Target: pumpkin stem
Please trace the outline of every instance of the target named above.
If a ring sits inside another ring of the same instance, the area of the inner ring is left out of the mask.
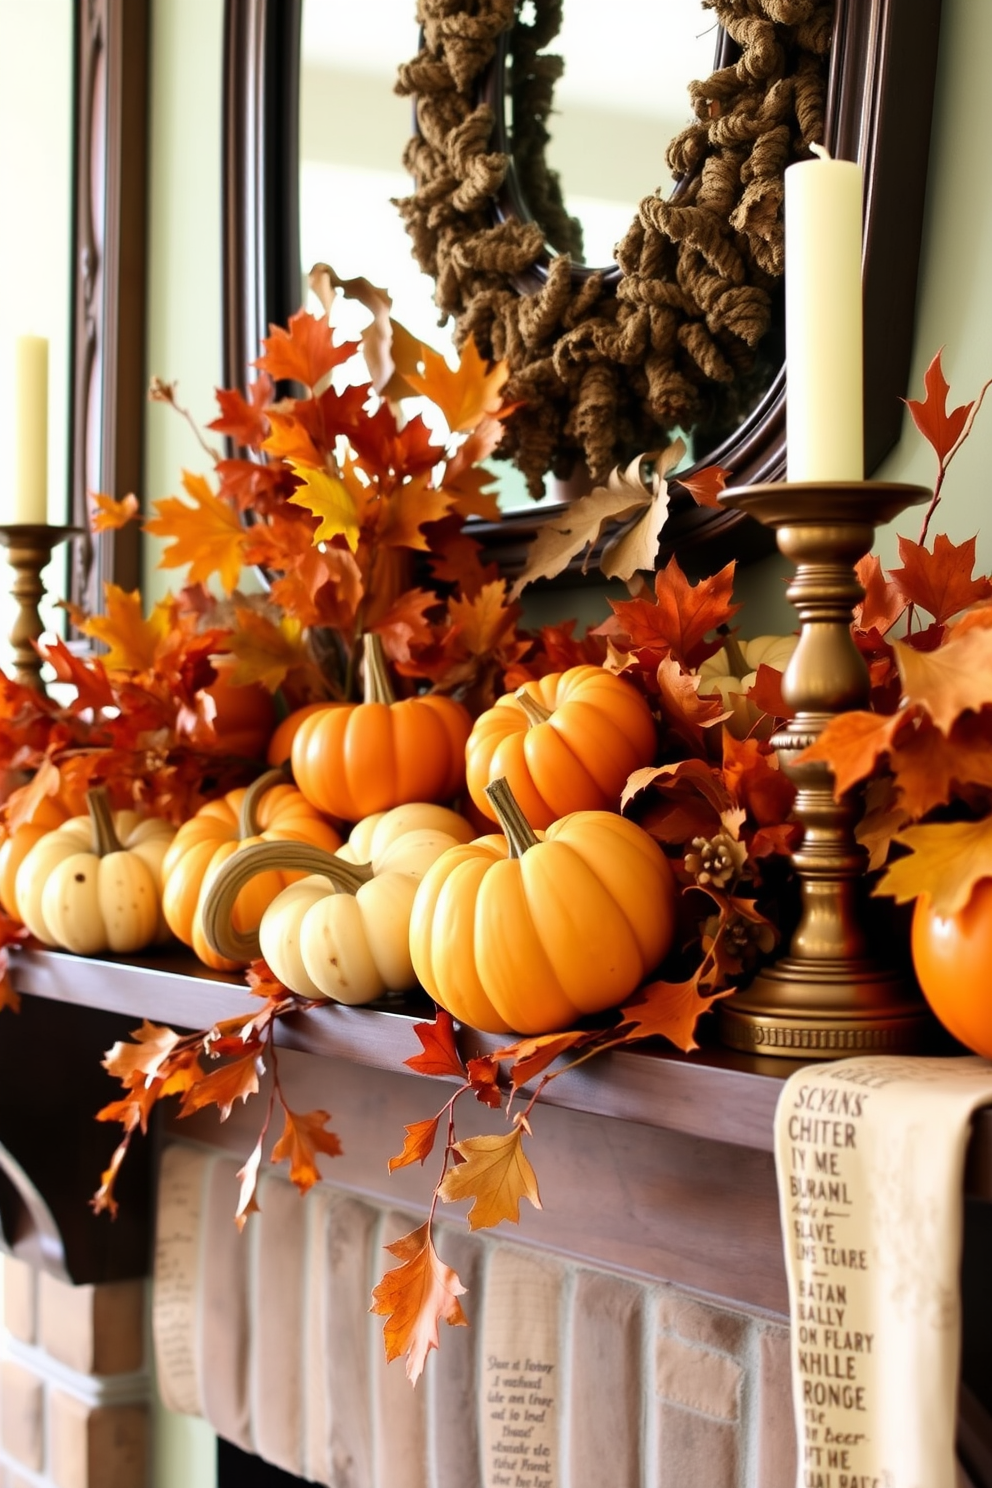
[[[115,832],[109,794],[106,787],[100,786],[87,790],[85,798],[92,829],[92,851],[95,856],[102,857],[114,852],[123,851],[122,845]]]
[[[238,835],[241,840],[260,835],[261,828],[257,816],[257,808],[261,798],[269,789],[278,784],[287,782],[290,778],[288,769],[284,765],[263,773],[248,787],[243,798],[239,812]]]
[[[353,894],[374,876],[371,866],[350,864],[325,850],[304,842],[287,840],[277,842],[248,844],[227,858],[209,884],[201,906],[201,923],[205,939],[215,953],[233,962],[247,963],[260,955],[258,930],[240,931],[233,923],[234,906],[240,892],[253,877],[263,872],[282,871],[305,875],[318,873],[332,881],[335,891]]]
[[[494,809],[498,823],[508,841],[508,858],[521,858],[528,849],[536,845],[539,840],[515,798],[505,777],[500,777],[485,787],[485,793]]]
[[[532,727],[545,722],[552,717],[552,711],[526,691],[526,684],[519,688],[515,694],[515,699],[528,720],[528,725]]]
[[[729,675],[739,678],[746,676],[749,672],[755,670],[747,662],[740,645],[735,635],[728,633],[722,636],[723,648],[728,661],[727,670]]]
[[[396,698],[388,673],[381,637],[375,632],[366,632],[363,637],[363,667],[364,701],[393,704]]]

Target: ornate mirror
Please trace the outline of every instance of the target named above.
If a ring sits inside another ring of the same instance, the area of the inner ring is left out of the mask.
[[[822,137],[834,155],[861,160],[865,169],[865,303],[866,471],[871,473],[898,438],[909,362],[939,19],[939,0],[716,0],[700,12],[702,33],[721,15],[728,27],[706,43],[717,58],[715,78],[694,93],[697,120],[681,148],[697,179],[705,177],[724,87],[732,92],[765,49],[763,93],[792,90],[793,117],[804,56],[818,49],[822,60]],[[491,266],[482,311],[418,242],[420,260],[438,277],[438,303],[457,319],[457,335],[475,334],[483,350],[508,351],[493,332],[495,303],[505,325],[542,314],[551,280],[568,278],[568,335],[552,335],[545,359],[572,357],[583,339],[603,342],[597,311],[644,289],[628,270],[635,254],[644,260],[645,218],[671,218],[685,203],[687,180],[646,197],[618,253],[621,272],[592,273],[555,247],[547,224],[536,221],[534,168],[514,138],[515,121],[547,91],[547,71],[520,90],[536,57],[554,56],[567,3],[502,0],[420,0],[424,39],[419,56],[404,72],[404,86],[417,96],[418,132],[407,154],[419,181],[402,208],[412,228],[429,173],[418,159],[426,148],[441,149],[450,131],[433,130],[423,77],[452,59],[451,38],[472,34],[473,45],[446,104],[447,121],[475,141],[473,191],[434,178],[438,223],[451,230],[455,252],[471,258],[470,236],[452,215],[471,216],[471,232],[514,238],[529,232],[529,251]],[[270,320],[284,320],[302,300],[298,187],[301,0],[228,0],[226,11],[225,375],[239,383]],[[719,462],[741,483],[774,478],[784,470],[785,376],[775,335],[776,297],[773,285],[756,379],[712,421],[702,463]],[[700,510],[686,500],[669,520],[663,543],[697,567],[758,550],[750,524],[735,514]],[[647,446],[657,419],[639,423],[629,410],[643,410],[646,354],[614,365],[603,359],[604,377],[628,397],[624,438],[614,448],[629,455]],[[512,514],[481,536],[511,569],[547,507]],[[583,449],[575,434],[574,404],[566,404],[545,436],[543,467],[564,473]],[[706,203],[718,237],[739,247],[739,227],[721,217],[718,200]],[[539,167],[545,183],[554,173],[554,114],[543,112],[551,138]],[[619,424],[608,399],[589,424]],[[762,163],[773,187],[789,153],[780,149],[777,167]],[[669,295],[673,280],[660,274],[648,292]],[[650,193],[667,174],[661,163],[643,187]],[[712,392],[703,376],[695,389],[705,403]],[[638,32],[625,27],[627,50],[638,45]],[[564,221],[569,218],[567,179],[562,197]],[[477,163],[489,159],[488,180]],[[668,142],[658,139],[659,163]]]

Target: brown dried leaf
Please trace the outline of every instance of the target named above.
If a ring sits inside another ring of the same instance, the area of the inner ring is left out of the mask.
[[[454,1151],[465,1160],[447,1172],[439,1188],[439,1196],[445,1203],[468,1199],[475,1200],[467,1216],[470,1230],[494,1226],[505,1220],[519,1222],[519,1201],[525,1197],[537,1208],[542,1208],[535,1174],[522,1148],[523,1125],[519,1123],[514,1130],[505,1134],[468,1138],[455,1144]]]

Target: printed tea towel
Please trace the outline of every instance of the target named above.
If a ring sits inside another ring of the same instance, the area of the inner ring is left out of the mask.
[[[963,1219],[963,1167],[972,1114],[992,1099],[992,1063],[976,1058],[934,1059],[866,1056],[800,1069],[786,1082],[775,1113],[775,1154],[790,1301],[792,1374],[799,1452],[799,1488],[956,1488],[955,1434],[960,1342],[960,1265]]]

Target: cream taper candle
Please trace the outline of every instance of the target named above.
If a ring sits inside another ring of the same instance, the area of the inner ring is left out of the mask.
[[[27,524],[46,524],[48,519],[47,438],[48,410],[48,341],[42,337],[26,335],[18,337],[15,346],[15,474],[13,522]]]
[[[816,159],[791,165],[785,172],[787,439],[787,473],[789,481],[862,480],[864,472],[863,433],[862,242],[862,170],[856,162],[833,159],[818,149]]]

